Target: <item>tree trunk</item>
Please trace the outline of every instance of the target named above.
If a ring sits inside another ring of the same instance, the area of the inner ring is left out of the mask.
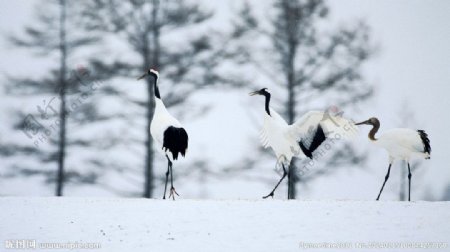
[[[152,80],[147,77],[147,89],[148,97],[146,118],[147,122],[146,123],[146,140],[145,145],[146,151],[145,170],[145,174],[144,197],[147,198],[151,198],[153,194],[153,163],[154,155],[152,145],[153,147],[153,140],[150,131],[150,127],[153,116],[154,104],[154,100]],[[149,68],[150,64],[148,60],[149,57],[147,55],[144,65],[144,69]]]
[[[286,0],[282,2],[284,13],[283,17],[286,23],[285,28],[287,50],[287,55],[284,55],[286,62],[285,62],[288,96],[286,109],[287,109],[288,124],[293,124],[296,116],[295,106],[296,108],[296,95],[295,88],[300,83],[296,83],[295,62],[296,55],[299,44],[298,39],[298,30],[299,14],[293,1]],[[296,199],[296,185],[298,178],[296,171],[296,163],[295,159],[292,159],[289,167],[288,188],[288,199]]]
[[[60,33],[60,70],[59,83],[60,87],[59,94],[61,102],[60,107],[60,112],[59,116],[60,124],[59,148],[58,161],[58,169],[56,183],[56,196],[63,196],[64,172],[65,146],[66,146],[66,117],[67,113],[66,108],[66,65],[67,55],[65,27],[66,17],[66,7],[65,0],[59,0],[61,10],[59,31]]]
[[[295,67],[294,63],[296,51],[296,46],[294,41],[289,41],[289,53],[287,61],[287,68],[286,68],[288,91],[287,107],[287,111],[288,123],[291,124],[294,122],[296,114],[295,109],[296,102],[295,99]],[[295,170],[296,164],[295,159],[293,159],[290,164],[289,170],[288,183],[288,199],[296,199],[296,183],[297,179],[296,172],[296,168]]]
[[[404,161],[403,160],[401,164],[400,187],[399,200],[402,201],[406,201],[406,187],[407,169],[406,171],[407,163]]]
[[[154,110],[154,99],[153,80],[147,79],[148,102],[147,105],[147,134],[146,149],[147,151],[145,169],[145,182],[144,197],[151,198],[153,194],[153,185],[154,177],[153,166],[154,154],[152,146],[153,146],[153,140],[150,131],[150,127],[153,116]],[[143,38],[145,42],[144,43],[144,49],[143,53],[144,59],[144,69],[146,69],[150,66],[154,68],[158,68],[159,64],[160,44],[159,45],[160,34],[158,20],[159,0],[153,0],[152,19],[152,27],[151,31],[152,37],[152,43],[153,47],[150,54],[150,50],[148,46],[148,34],[144,34]]]
[[[149,99],[148,97],[147,110],[146,136],[147,137],[146,146],[146,151],[145,174],[145,179],[144,198],[151,198],[153,194],[153,166],[154,154],[152,146],[153,144],[153,140],[150,131],[150,126],[153,116],[154,99],[153,96],[153,88],[151,80],[147,80],[147,88]],[[147,68],[149,65],[147,63]]]
[[[295,95],[294,90],[293,73],[293,69],[289,68],[288,73],[288,94],[287,109],[288,123],[291,124],[294,122],[295,118]],[[295,185],[296,183],[296,175],[295,168],[296,164],[295,159],[292,159],[289,167],[288,186],[288,199],[295,199],[296,195]]]

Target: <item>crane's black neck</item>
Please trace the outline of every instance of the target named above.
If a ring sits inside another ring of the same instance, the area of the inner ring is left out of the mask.
[[[270,110],[269,106],[271,97],[270,93],[269,93],[266,91],[264,91],[263,94],[265,97],[265,110],[268,115],[271,116],[270,111]]]
[[[151,77],[152,75],[154,79],[154,93],[155,97],[161,99],[159,89],[157,84],[158,78],[158,76],[156,74],[152,73],[150,73]]]
[[[375,136],[375,135],[378,131],[380,127],[380,124],[377,120],[373,125],[372,123],[373,128],[370,131],[368,135],[369,139],[373,141],[375,141],[378,139]]]

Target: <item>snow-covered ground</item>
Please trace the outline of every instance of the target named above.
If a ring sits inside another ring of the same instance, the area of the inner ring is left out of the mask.
[[[221,201],[203,200],[179,200],[113,199],[75,198],[0,198],[0,236],[1,242],[0,251],[22,251],[4,248],[17,240],[32,240],[24,244],[38,247],[45,243],[77,244],[94,243],[101,245],[99,249],[76,249],[67,251],[106,251],[110,252],[141,251],[305,251],[302,246],[336,245],[353,247],[352,251],[380,251],[381,249],[355,248],[360,245],[375,246],[394,246],[385,243],[390,242],[405,246],[417,246],[426,242],[442,242],[446,249],[429,249],[425,251],[448,251],[450,239],[450,202],[413,202],[337,201],[225,200]],[[308,251],[340,251],[337,249],[322,249],[308,249]],[[382,251],[409,251],[402,249],[393,249],[389,248]],[[54,249],[51,251],[66,251],[65,249]]]

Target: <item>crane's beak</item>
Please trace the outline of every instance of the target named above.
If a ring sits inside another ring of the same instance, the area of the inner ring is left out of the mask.
[[[369,120],[365,120],[367,121],[363,121],[359,123],[354,124],[356,125],[369,124]]]
[[[251,96],[258,95],[259,93],[259,91],[255,91],[248,94]]]
[[[136,79],[139,80],[140,80],[144,78],[149,74],[147,72],[145,73],[141,76]]]

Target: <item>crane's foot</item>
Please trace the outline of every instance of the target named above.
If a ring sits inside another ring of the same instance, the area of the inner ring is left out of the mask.
[[[271,193],[267,195],[262,197],[264,199],[269,198],[267,197],[272,197],[273,199],[274,194],[273,190]]]
[[[169,198],[172,197],[173,200],[175,200],[175,195],[179,196],[179,195],[176,191],[174,187],[171,187],[170,191]]]

